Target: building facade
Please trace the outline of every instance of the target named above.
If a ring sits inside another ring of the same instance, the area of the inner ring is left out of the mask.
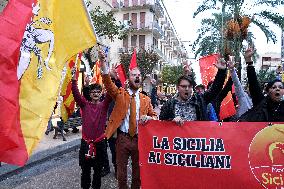
[[[155,72],[159,72],[161,70],[162,66],[166,64],[171,65],[176,65],[187,59],[187,53],[185,48],[182,43],[179,39],[177,33],[173,24],[162,1],[160,0],[112,0],[113,12],[116,20],[126,24],[131,22],[130,26],[132,30],[129,33],[126,39],[122,40],[117,40],[111,43],[111,63],[118,63],[120,60],[120,53],[132,53],[134,48],[138,49],[153,50],[157,53],[160,58],[157,68],[155,68]]]
[[[277,53],[266,53],[262,55],[261,56],[261,69],[266,70],[272,71],[277,69],[281,64],[281,54]]]

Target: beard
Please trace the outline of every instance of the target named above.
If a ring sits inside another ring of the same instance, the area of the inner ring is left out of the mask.
[[[140,86],[140,82],[136,83],[137,82],[130,82],[129,85],[130,89],[137,90],[138,90]]]

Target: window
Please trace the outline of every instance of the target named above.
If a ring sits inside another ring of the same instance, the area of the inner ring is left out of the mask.
[[[140,28],[145,28],[145,18],[146,12],[140,12]]]
[[[137,6],[138,4],[138,0],[132,0],[132,6]]]
[[[262,60],[265,61],[271,61],[271,57],[263,57]]]
[[[132,13],[131,16],[132,27],[135,28],[137,28],[137,13]]]
[[[146,4],[146,0],[140,0],[140,5],[142,5]]]
[[[145,35],[139,35],[139,48],[145,49]]]
[[[153,45],[154,49],[158,48],[158,40],[153,37]]]
[[[124,22],[126,19],[128,22],[129,18],[129,13],[125,13],[127,14],[123,14],[123,18]]]
[[[112,0],[112,5],[114,8],[118,8],[118,4],[117,0]]]
[[[129,7],[129,0],[124,0],[124,7]]]
[[[123,39],[123,47],[126,49],[128,49],[128,37],[127,35],[125,39]]]
[[[135,48],[137,45],[137,35],[133,35],[132,37],[131,35],[131,48]]]

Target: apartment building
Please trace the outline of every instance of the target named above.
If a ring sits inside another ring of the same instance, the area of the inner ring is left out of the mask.
[[[116,19],[117,20],[126,24],[129,21],[131,21],[131,26],[132,30],[129,34],[126,39],[122,40],[117,40],[111,44],[111,59],[112,63],[119,62],[121,53],[132,53],[134,48],[138,49],[142,48],[147,50],[150,49],[155,51],[160,57],[160,61],[155,71],[155,72],[159,72],[164,64],[168,64],[172,65],[176,65],[187,59],[188,57],[186,50],[182,43],[179,39],[177,33],[173,24],[162,1],[160,0],[112,0],[113,11]]]

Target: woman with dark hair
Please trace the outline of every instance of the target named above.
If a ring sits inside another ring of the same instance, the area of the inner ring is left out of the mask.
[[[248,49],[245,54],[245,59],[247,66],[247,74],[249,86],[249,89],[253,104],[253,108],[245,113],[240,118],[241,121],[269,122],[284,122],[284,103],[283,99],[284,91],[284,86],[282,81],[278,79],[273,80],[268,83],[265,89],[267,96],[264,95],[261,88],[256,75],[255,69],[253,65],[252,59],[253,51],[252,49]]]

